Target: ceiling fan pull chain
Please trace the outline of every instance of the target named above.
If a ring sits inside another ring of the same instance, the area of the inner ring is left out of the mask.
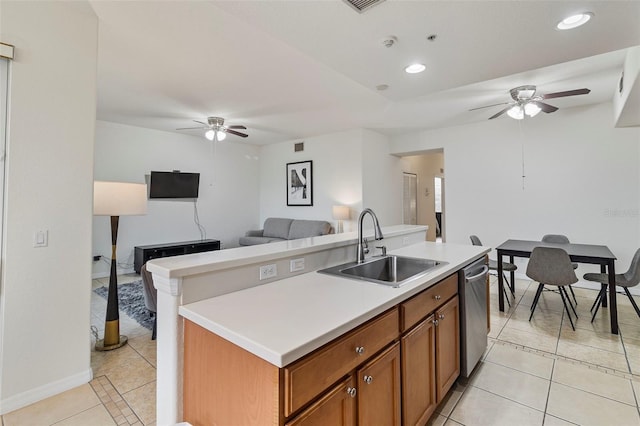
[[[522,189],[524,192],[525,188],[525,158],[524,141],[525,137],[524,132],[522,125],[522,121],[525,121],[523,120],[518,120],[518,124],[520,132],[521,138],[521,154],[522,176]]]

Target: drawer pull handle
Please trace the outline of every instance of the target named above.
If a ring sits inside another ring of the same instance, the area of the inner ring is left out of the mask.
[[[369,375],[365,375],[363,378],[364,382],[367,384],[371,384],[372,380],[373,382],[373,377]]]
[[[432,321],[435,326],[438,326],[439,322],[437,319]]]
[[[346,391],[349,396],[353,398],[355,397],[357,392],[356,388],[349,387]]]
[[[438,316],[440,320],[444,319],[445,317],[445,315],[443,314],[439,314],[439,316]]]
[[[365,348],[361,346],[357,346],[359,347],[356,347],[355,351],[358,355],[362,355],[365,351]]]
[[[434,299],[438,301],[441,300],[441,296],[440,295],[436,295],[435,294]]]

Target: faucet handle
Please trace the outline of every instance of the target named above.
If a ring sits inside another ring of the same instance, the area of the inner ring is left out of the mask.
[[[386,246],[382,245],[384,246],[376,246],[376,248],[381,249],[382,253],[381,252],[381,256],[386,256],[387,254],[387,250]]]

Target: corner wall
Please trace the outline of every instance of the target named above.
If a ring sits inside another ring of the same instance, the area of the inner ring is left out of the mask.
[[[4,229],[1,290],[0,295],[0,413],[8,412],[87,382],[91,379],[90,360],[90,266],[93,163],[93,148],[96,102],[97,19],[87,2],[4,2],[0,3],[0,40],[15,45],[15,58],[11,65],[10,80]],[[48,230],[48,247],[33,248],[34,232],[38,230]]]
[[[255,229],[261,229],[265,219],[269,217],[286,217],[304,219],[327,220],[336,226],[336,222],[332,217],[332,205],[346,205],[350,207],[351,219],[344,222],[344,232],[357,231],[356,224],[359,213],[363,208],[368,207],[374,210],[380,221],[381,227],[402,224],[402,171],[399,158],[390,154],[388,137],[366,129],[354,129],[348,131],[318,136],[304,139],[304,152],[294,152],[294,141],[262,146],[260,153],[260,222],[255,224]],[[313,207],[287,206],[286,193],[286,163],[313,160]],[[367,219],[364,227],[372,227],[371,222]]]
[[[202,137],[148,129],[102,121],[98,121],[96,128],[95,157],[95,180],[101,180],[145,183],[145,175],[149,175],[150,171],[168,171],[177,170],[200,173],[199,197],[197,201],[197,209],[200,223],[205,229],[207,238],[220,240],[225,248],[238,246],[238,239],[257,222],[259,213],[259,184],[258,179],[259,147],[229,139],[218,143],[214,155],[211,142]],[[133,268],[134,246],[198,240],[202,237],[194,219],[194,200],[148,200],[148,213],[143,216],[129,216],[120,218],[117,253],[120,270],[130,272]],[[109,217],[95,216],[93,220],[93,255],[110,256],[111,247]],[[109,275],[109,264],[103,261],[93,262],[93,277]]]
[[[428,131],[396,138],[391,151],[397,154],[444,148],[446,200],[447,242],[470,244],[468,235],[477,234],[485,245],[495,247],[509,238],[538,240],[546,233],[564,234],[576,242],[607,245],[618,258],[616,266],[624,272],[638,247],[637,235],[640,231],[640,165],[638,161],[640,146],[640,128],[614,128],[611,119],[613,112],[611,102],[586,107],[561,109],[555,113],[517,122],[507,117],[469,125]],[[593,266],[580,266],[579,275],[599,269]],[[524,189],[522,175],[523,146],[524,150]]]

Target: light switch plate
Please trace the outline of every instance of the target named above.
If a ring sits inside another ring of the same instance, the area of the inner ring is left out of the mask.
[[[48,230],[38,230],[34,232],[33,237],[33,246],[37,248],[38,247],[47,247],[48,245]]]
[[[290,262],[290,272],[295,272],[304,270],[305,266],[305,259],[303,258],[298,258],[296,259],[291,259]]]

